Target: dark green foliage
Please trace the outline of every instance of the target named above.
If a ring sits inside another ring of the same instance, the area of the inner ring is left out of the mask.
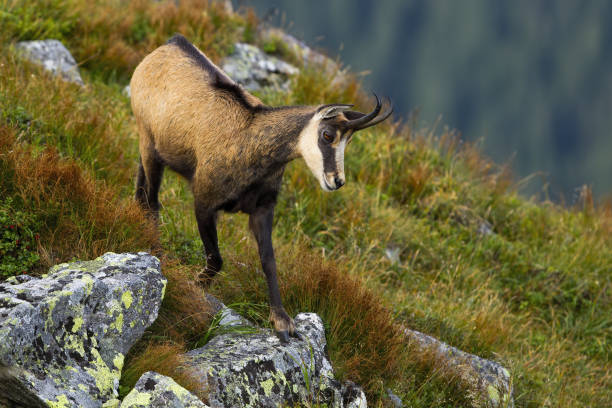
[[[32,214],[15,206],[12,199],[8,198],[0,201],[0,279],[19,274],[25,274],[38,264],[40,259],[37,250],[37,245],[39,237],[38,231],[41,225]]]

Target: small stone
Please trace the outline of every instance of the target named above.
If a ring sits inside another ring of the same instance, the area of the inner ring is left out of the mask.
[[[55,75],[59,75],[65,80],[76,83],[80,85],[85,85],[80,75],[76,62],[71,54],[68,50],[60,41],[52,39],[47,40],[29,41],[24,41],[16,43],[16,48],[29,60],[42,66],[47,70],[51,72]]]
[[[403,402],[400,397],[393,393],[392,389],[387,389],[386,392],[387,392],[387,396],[393,405],[394,408],[403,408]]]

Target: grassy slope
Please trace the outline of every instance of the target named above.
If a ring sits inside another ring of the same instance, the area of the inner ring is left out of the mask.
[[[361,132],[347,152],[347,186],[335,194],[322,193],[301,161],[290,164],[278,208],[274,235],[284,299],[290,313],[313,310],[321,314],[327,324],[331,358],[339,374],[363,384],[373,405],[384,404],[383,391],[390,386],[409,406],[462,406],[455,383],[446,381],[426,357],[417,357],[404,347],[394,321],[400,321],[472,353],[500,361],[513,371],[517,406],[606,406],[612,387],[610,356],[612,333],[612,308],[610,304],[612,257],[610,208],[594,209],[585,190],[582,208],[565,209],[551,203],[535,203],[516,194],[504,170],[486,160],[472,147],[461,145],[449,130],[425,130],[412,125],[379,127]],[[176,31],[184,33],[216,60],[231,50],[234,41],[255,41],[253,15],[228,16],[221,7],[198,1],[148,3],[140,0],[123,7],[117,2],[84,2],[77,0],[45,0],[34,7],[30,1],[0,0],[1,44],[21,39],[60,38],[80,62],[87,89],[64,83],[14,57],[12,49],[2,46],[0,61],[0,197],[12,197],[11,211],[23,210],[35,219],[27,228],[41,235],[35,272],[58,260],[95,256],[108,250],[137,250],[156,246],[157,238],[146,220],[131,204],[132,177],[137,162],[137,142],[128,100],[120,93],[137,61]],[[143,370],[153,368],[171,375],[179,352],[200,342],[211,329],[207,304],[190,277],[204,265],[188,186],[169,171],[163,183],[160,235],[165,271],[171,282],[160,318],[127,362],[122,384],[129,387]],[[221,216],[220,245],[227,263],[211,291],[264,322],[266,294],[254,242],[250,239],[245,216]],[[355,80],[343,87],[320,86],[330,81],[321,72],[304,71],[295,81],[292,93],[261,95],[271,105],[355,101],[368,108]],[[399,262],[392,263],[384,254],[387,247],[398,250]],[[67,183],[51,183],[62,173]],[[189,388],[188,373],[178,380]],[[493,234],[478,233],[487,224]],[[151,361],[146,355],[166,356]]]

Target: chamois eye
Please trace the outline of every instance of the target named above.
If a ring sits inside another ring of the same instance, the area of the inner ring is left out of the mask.
[[[333,134],[330,132],[326,130],[327,131],[323,131],[322,135],[325,141],[329,143],[333,142],[334,138]]]

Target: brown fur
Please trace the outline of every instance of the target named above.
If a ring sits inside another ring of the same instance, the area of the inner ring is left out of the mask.
[[[266,161],[284,163],[296,158],[295,145],[301,127],[287,120],[288,113],[306,117],[313,114],[316,107],[292,107],[281,109],[266,108],[259,99],[243,91],[248,108],[234,100],[234,95],[214,87],[214,80],[209,73],[199,67],[177,46],[169,44],[157,49],[147,56],[136,69],[131,82],[132,106],[138,125],[140,137],[140,152],[145,174],[149,174],[153,162],[160,159],[166,165],[191,180],[194,194],[198,202],[210,208],[219,208],[226,202],[237,197],[244,189],[263,176],[266,171]],[[294,134],[294,139],[283,138],[287,134]],[[232,81],[219,70],[228,82]]]
[[[343,155],[345,143],[353,131],[342,126],[348,118],[340,112],[352,105],[335,105],[270,108],[241,88],[182,36],[175,36],[168,43],[149,54],[136,68],[131,81],[131,101],[139,132],[141,163],[138,175],[136,198],[145,207],[149,207],[156,216],[159,209],[158,192],[164,167],[168,166],[191,181],[198,227],[207,256],[207,267],[200,281],[207,282],[223,267],[218,247],[216,227],[216,214],[219,210],[244,212],[250,215],[249,224],[257,242],[263,269],[267,279],[271,309],[271,319],[282,341],[295,332],[295,325],[283,308],[276,278],[276,265],[271,239],[274,207],[286,164],[299,156],[303,156],[324,189],[330,191],[344,185]],[[336,135],[335,140],[323,141],[325,134]],[[360,112],[354,112],[355,117],[364,117]],[[336,165],[336,156],[342,168]],[[335,150],[339,143],[343,148]]]

